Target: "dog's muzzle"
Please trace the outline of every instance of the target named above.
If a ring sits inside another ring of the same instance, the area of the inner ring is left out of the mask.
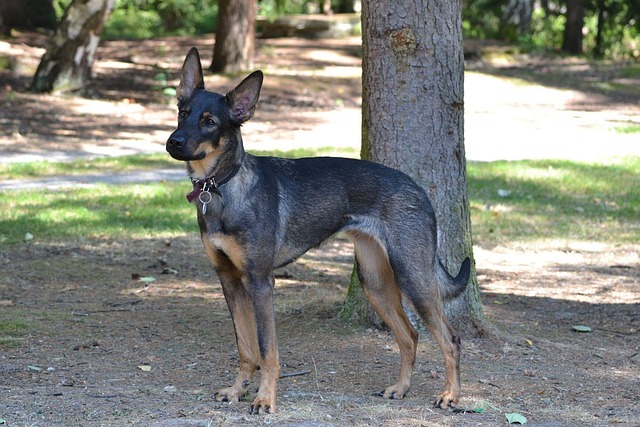
[[[190,150],[186,141],[183,137],[178,136],[174,133],[168,138],[166,145],[166,150],[174,159],[184,161],[190,161],[199,160],[205,157],[206,153],[202,152],[198,153],[194,153]]]

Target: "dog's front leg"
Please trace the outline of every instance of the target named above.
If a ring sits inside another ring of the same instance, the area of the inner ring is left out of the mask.
[[[224,388],[215,393],[215,400],[236,403],[244,397],[254,373],[260,362],[260,356],[256,326],[251,295],[247,290],[238,271],[231,269],[218,269],[226,301],[232,317],[236,336],[236,342],[240,360],[239,369],[235,382],[231,387]]]
[[[258,394],[250,408],[251,414],[260,414],[273,413],[275,409],[277,381],[280,374],[280,368],[278,358],[278,351],[275,326],[275,318],[273,302],[274,286],[274,279],[271,275],[266,278],[251,278],[253,303],[258,339],[259,352],[262,360],[260,365],[261,377]]]

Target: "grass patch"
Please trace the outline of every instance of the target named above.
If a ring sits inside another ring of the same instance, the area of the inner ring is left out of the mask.
[[[623,78],[640,78],[640,65],[636,64],[633,64],[623,68],[621,74]]]
[[[607,165],[562,161],[472,162],[468,164],[469,190],[474,238],[481,245],[542,239],[563,239],[640,244],[640,162],[640,157],[630,157],[617,164]],[[118,186],[104,185],[89,189],[70,189],[53,192],[31,191],[0,192],[0,242],[10,244],[23,243],[27,232],[37,240],[57,240],[91,238],[109,239],[154,237],[161,238],[197,232],[194,208],[183,198],[191,189],[189,182],[185,181]],[[289,156],[333,154],[314,150],[295,150],[290,152],[261,154],[281,154]],[[157,158],[152,156],[148,159],[136,159],[141,164],[152,164]]]
[[[614,129],[617,133],[628,134],[636,133],[640,133],[640,124],[632,124],[624,126],[616,127]]]
[[[115,157],[98,158],[90,160],[85,159],[66,162],[50,162],[46,161],[0,164],[0,180],[28,178],[40,178],[57,175],[93,175],[115,173],[139,170],[151,170],[169,168],[178,166],[177,162],[165,154],[146,154]]]
[[[129,238],[174,236],[197,231],[193,206],[186,203],[185,196],[191,189],[189,181],[179,182],[115,186],[102,185],[91,189],[69,189],[52,192],[28,191],[16,191],[0,193],[0,204],[7,207],[0,211],[0,242],[15,243],[23,241],[27,232],[37,240],[57,240],[91,238]]]
[[[360,154],[360,150],[353,147],[329,147],[307,148],[303,147],[284,151],[280,150],[250,150],[250,153],[259,156],[272,156],[288,158],[314,157],[319,156],[342,157],[359,158]]]
[[[5,349],[18,347],[22,338],[29,334],[33,328],[31,324],[22,320],[12,320],[0,318],[0,348],[5,348]]]
[[[476,243],[489,245],[504,242],[556,239],[595,241],[614,243],[640,243],[640,194],[637,190],[640,186],[640,157],[631,157],[616,165],[605,165],[556,160],[542,161],[492,162],[484,163],[472,162],[468,163],[469,188],[474,238]]]
[[[183,163],[170,158],[168,154],[162,153],[158,154],[147,154],[113,157],[98,158],[90,160],[85,159],[66,162],[50,162],[46,161],[0,164],[0,180],[21,179],[25,178],[34,179],[58,175],[91,175],[110,174],[140,170],[152,170],[172,168],[183,168]],[[317,148],[299,148],[285,151],[275,150],[249,150],[252,154],[263,156],[275,156],[289,158],[320,156],[330,156],[359,157],[359,151],[351,147],[321,147]]]

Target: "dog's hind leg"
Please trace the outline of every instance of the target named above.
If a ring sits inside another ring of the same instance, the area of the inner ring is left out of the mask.
[[[354,243],[358,269],[358,273],[364,293],[376,312],[393,333],[399,347],[401,361],[399,377],[397,383],[386,388],[380,395],[392,399],[399,399],[404,397],[410,388],[412,371],[415,363],[418,335],[406,315],[402,307],[402,297],[394,277],[386,252],[375,238],[359,232],[349,232]]]
[[[447,408],[458,401],[461,387],[459,369],[460,345],[460,338],[448,321],[444,313],[438,280],[434,268],[417,261],[411,264],[406,264],[393,260],[397,279],[403,292],[434,337],[443,355],[445,368],[445,385],[443,393],[436,400],[435,405],[443,409]],[[417,270],[411,266],[421,265]]]

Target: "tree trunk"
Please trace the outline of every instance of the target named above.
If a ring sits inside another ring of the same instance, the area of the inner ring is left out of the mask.
[[[596,58],[602,58],[604,55],[604,48],[603,37],[604,29],[607,13],[606,3],[605,0],[597,0],[597,25],[595,39],[595,44],[593,54]]]
[[[515,39],[517,35],[529,34],[530,30],[533,10],[533,0],[509,0],[504,8],[501,20],[501,27],[500,32],[509,38]],[[510,28],[514,30],[516,34],[510,34]]]
[[[2,0],[0,3],[0,32],[8,35],[13,27],[28,30],[33,30],[39,28],[43,28],[52,30],[56,28],[57,19],[52,0]]]
[[[362,157],[394,167],[406,173],[425,189],[434,206],[438,225],[438,255],[451,273],[456,275],[464,258],[468,256],[473,259],[469,207],[466,184],[466,166],[463,136],[463,60],[460,0],[444,1],[397,0],[393,2],[382,0],[370,0],[363,3],[362,17],[363,43],[363,98]],[[446,306],[448,315],[457,325],[470,333],[475,333],[476,324],[483,316],[474,266],[467,293]],[[347,306],[358,306],[354,298],[362,298],[362,294],[351,288]],[[360,287],[353,279],[350,288]]]
[[[584,13],[583,0],[567,0],[566,21],[563,37],[562,51],[572,54],[580,54],[584,51],[582,45],[583,39]]]
[[[231,73],[245,71],[253,69],[255,28],[257,8],[257,0],[219,0],[218,21],[212,63],[210,67],[212,72]]]
[[[38,92],[64,92],[82,90],[89,79],[95,54],[100,38],[100,34],[109,15],[113,8],[115,0],[73,0],[67,9],[56,32],[51,39],[32,82],[31,89]]]

